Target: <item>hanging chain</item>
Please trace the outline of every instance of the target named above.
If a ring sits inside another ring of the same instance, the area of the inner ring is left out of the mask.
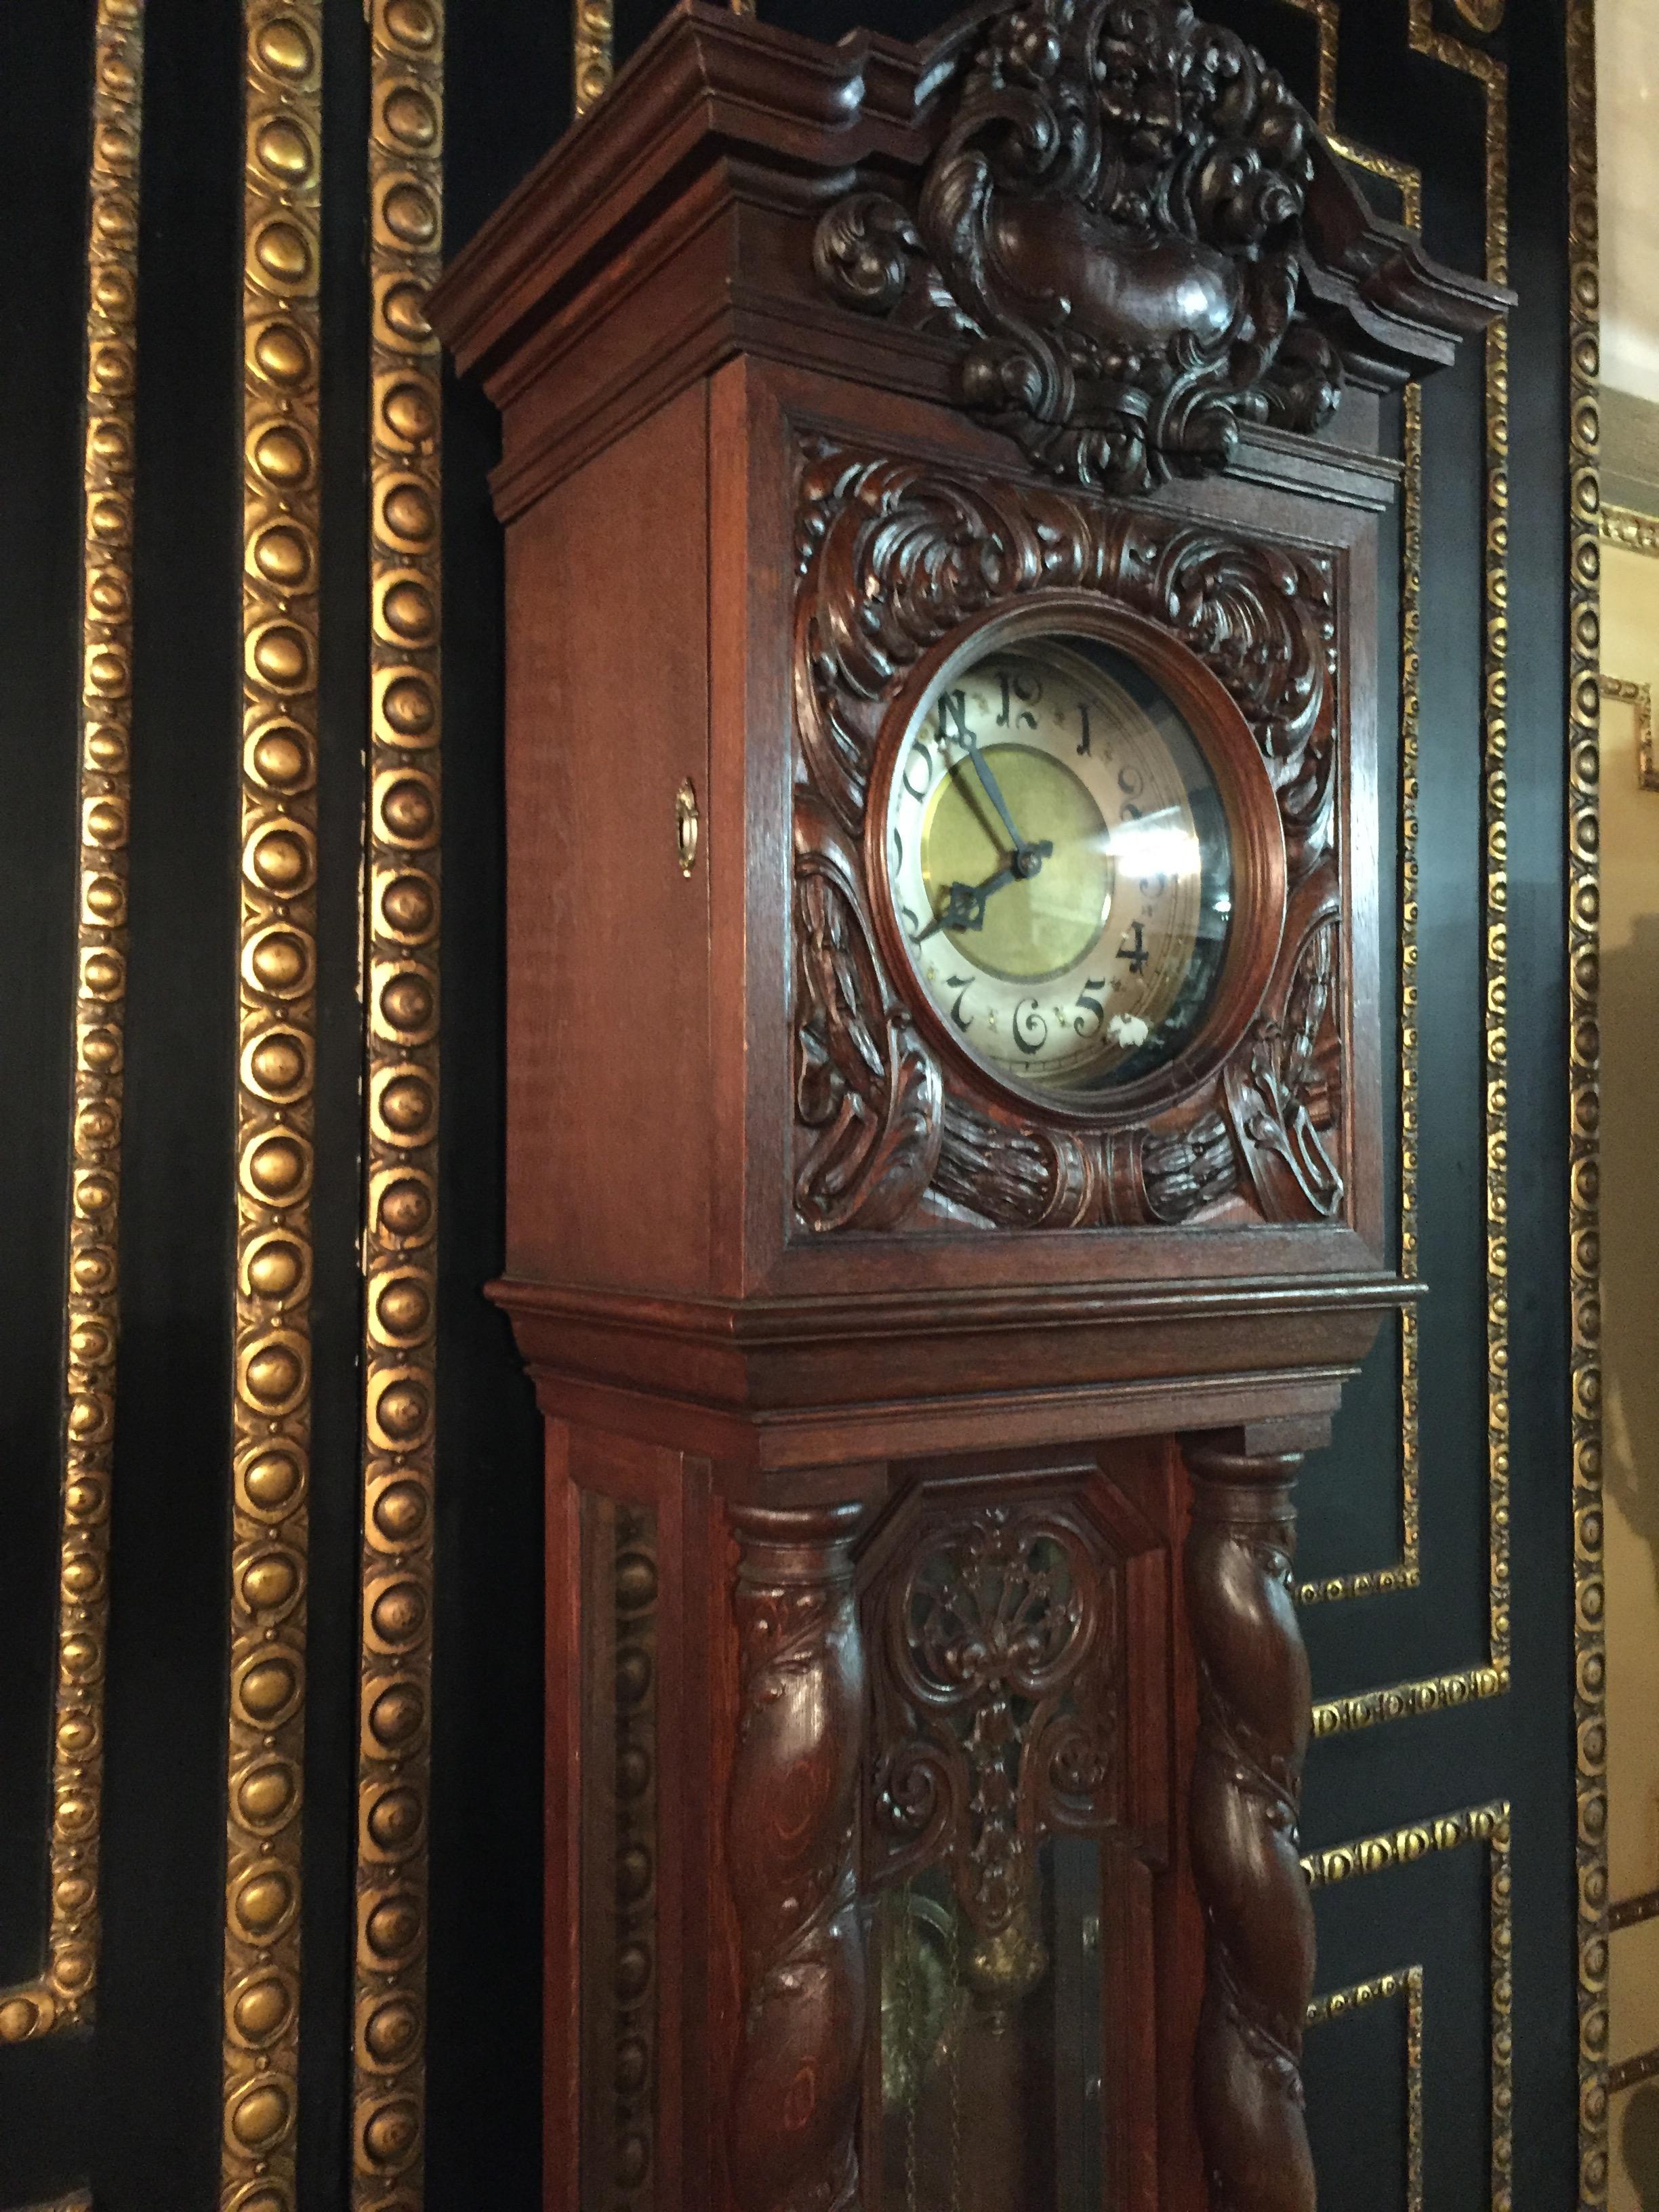
[[[920,2212],[919,2184],[919,2127],[921,2095],[922,2040],[921,2014],[922,1994],[914,1929],[913,1883],[907,1881],[902,1892],[903,1933],[902,1945],[907,2045],[906,2062],[910,2080],[906,2119],[906,2212]]]
[[[961,2068],[965,2023],[959,2020],[947,2045],[947,2060],[951,2136],[951,2173],[950,2212],[964,2212],[963,2188],[963,2135],[961,2102]],[[960,1951],[960,1913],[954,1899],[951,1900],[948,1942],[949,2014],[956,2014],[962,1991]]]

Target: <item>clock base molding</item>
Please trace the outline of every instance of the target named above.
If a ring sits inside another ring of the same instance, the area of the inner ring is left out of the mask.
[[[1331,147],[1260,58],[1179,0],[991,7],[915,48],[862,33],[833,48],[684,0],[436,288],[432,319],[503,413],[495,505],[507,530],[508,925],[507,1313],[546,1421],[548,1498],[546,2196],[556,2212],[898,2212],[978,2201],[1012,2212],[1313,2212],[1298,2059],[1314,1961],[1296,1824],[1310,1695],[1291,1589],[1294,1482],[1388,1316],[1412,1301],[1386,1227],[1380,573],[1401,469],[1382,448],[1389,396],[1449,360],[1504,304],[1370,210]]]
[[[490,1294],[508,1313],[546,1415],[708,1454],[728,1464],[763,1502],[768,1481],[874,1456],[1127,1436],[1300,1419],[1328,1422],[1385,1314],[1413,1295],[1397,1278],[1372,1276],[1250,1285],[1142,1285],[1113,1291],[1073,1287],[815,1303],[641,1301],[511,1281],[493,1285]]]

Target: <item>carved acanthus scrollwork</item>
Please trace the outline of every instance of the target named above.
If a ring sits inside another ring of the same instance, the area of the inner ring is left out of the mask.
[[[1096,1180],[1088,1149],[1067,1130],[1013,1130],[957,1099],[946,1103],[936,1183],[944,1194],[1004,1227],[1075,1225],[1086,1213]]]
[[[1208,1927],[1208,1966],[1196,2056],[1198,2109],[1213,2212],[1314,2212],[1316,2190],[1305,2129],[1299,2057],[1314,1967],[1314,1914],[1298,1856],[1297,1820],[1310,1717],[1309,1668],[1289,1586],[1296,1521],[1291,1498],[1297,1455],[1251,1457],[1200,1439],[1186,1446],[1194,1496],[1185,1573],[1200,1682],[1200,1725],[1188,1802],[1194,1873]]]
[[[1085,1136],[1062,1129],[1014,1130],[954,1098],[947,1098],[934,1184],[941,1192],[1000,1226],[1046,1228],[1181,1223],[1237,1188],[1239,1164],[1227,1121],[1213,1111],[1176,1132],[1155,1133],[1138,1129]]]
[[[946,1864],[972,1939],[964,1967],[969,1988],[993,2011],[1013,2005],[1047,1971],[1038,1923],[1037,1847],[1046,1833],[1100,1833],[1115,1814],[1119,1770],[1115,1732],[1118,1632],[1116,1587],[1083,1526],[1058,1507],[1003,1505],[925,1522],[893,1569],[880,1603],[883,1663],[878,1673],[872,1826],[878,1880],[896,1880],[938,1861]]]
[[[1127,603],[1167,627],[1218,676],[1251,728],[1278,799],[1291,883],[1299,882],[1331,848],[1334,750],[1328,714],[1336,669],[1334,594],[1328,564],[1260,542],[1246,544],[1209,529],[1176,529],[1158,543],[1142,521],[1129,541],[1133,573],[1124,591]]]
[[[828,446],[810,458],[799,488],[798,562],[803,579],[797,603],[795,667],[798,720],[812,781],[850,833],[861,826],[872,756],[890,690],[925,652],[965,621],[1001,601],[1045,586],[1109,588],[1119,566],[1127,514],[1082,506],[1062,493],[970,482],[920,462],[881,459]]]
[[[924,653],[973,616],[1040,589],[1085,590],[1158,623],[1205,661],[1228,690],[1255,735],[1282,809],[1293,878],[1306,872],[1329,847],[1333,751],[1331,725],[1334,628],[1331,573],[1323,560],[1234,537],[1215,527],[1147,514],[1060,490],[963,478],[922,462],[873,459],[830,447],[809,459],[801,486],[795,665],[797,717],[811,783],[851,836],[859,835],[878,733],[894,689]]]
[[[1243,1049],[1224,1071],[1226,1108],[1259,1199],[1269,1218],[1295,1217],[1310,1210],[1319,1218],[1334,1218],[1340,1212],[1346,1188],[1328,1142],[1340,1118],[1340,1056],[1334,1001],[1338,981],[1339,915],[1326,908],[1308,927],[1297,953],[1282,1013],[1255,1024]]]
[[[819,279],[844,304],[945,331],[960,343],[960,396],[1008,430],[1037,465],[1085,485],[1137,493],[1174,475],[1199,475],[1227,467],[1246,422],[1312,431],[1331,417],[1342,393],[1343,366],[1330,341],[1297,311],[1302,227],[1313,169],[1314,125],[1277,75],[1236,34],[1200,22],[1186,0],[1037,0],[995,15],[956,88],[953,115],[909,209],[883,192],[858,191],[825,214],[814,242]]]
[[[903,1009],[886,993],[855,857],[829,811],[799,793],[795,815],[795,911],[799,995],[795,1097],[798,1120],[813,1136],[796,1176],[796,1202],[802,1217],[816,1228],[887,1226],[908,1212],[931,1179],[939,1152],[943,1089],[939,1069]]]
[[[1182,1130],[1162,1135],[1147,1134],[1143,1140],[1141,1176],[1152,1218],[1164,1224],[1177,1224],[1231,1192],[1237,1187],[1238,1163],[1226,1123],[1221,1115],[1212,1113]]]
[[[828,447],[809,457],[801,483],[795,666],[797,718],[807,777],[795,799],[796,1110],[807,1140],[797,1173],[798,1212],[811,1228],[888,1227],[904,1218],[928,1188],[998,1226],[1044,1228],[1179,1223],[1243,1187],[1254,1189],[1273,1219],[1334,1212],[1343,1188],[1318,1133],[1331,1125],[1302,1065],[1330,1062],[1331,975],[1254,1037],[1249,1089],[1170,1126],[1108,1133],[1020,1125],[949,1091],[939,1065],[885,977],[866,903],[859,847],[875,753],[893,696],[921,656],[970,617],[1043,588],[1088,592],[1158,624],[1203,659],[1228,690],[1255,736],[1280,811],[1292,884],[1305,883],[1330,857],[1334,836],[1335,612],[1331,568],[1322,559],[1053,488],[965,479],[923,462],[875,459]],[[1251,1172],[1242,1111],[1247,1110],[1285,1154],[1286,1173]],[[1288,1048],[1312,1012],[1311,1044]]]

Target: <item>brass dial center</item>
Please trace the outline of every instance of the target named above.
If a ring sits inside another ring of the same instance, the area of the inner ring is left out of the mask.
[[[1091,793],[1066,763],[1029,745],[1004,743],[985,745],[981,756],[1026,843],[1017,850],[970,759],[960,758],[939,783],[927,812],[921,836],[921,866],[933,911],[945,905],[951,885],[988,886],[1010,871],[1012,878],[986,894],[980,926],[971,931],[945,928],[945,936],[983,970],[1012,980],[1036,981],[1064,972],[1085,957],[1101,936],[1109,912],[1115,870],[1106,821]]]

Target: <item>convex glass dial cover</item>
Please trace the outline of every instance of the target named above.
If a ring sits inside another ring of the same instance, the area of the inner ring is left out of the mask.
[[[1232,911],[1232,861],[1221,796],[1194,731],[1160,684],[1127,653],[1098,640],[1069,636],[998,647],[949,678],[904,734],[890,780],[886,825],[887,869],[895,917],[921,988],[960,1046],[1000,1080],[1021,1089],[1108,1105],[1112,1094],[1170,1062],[1200,1030],[1223,968]]]

